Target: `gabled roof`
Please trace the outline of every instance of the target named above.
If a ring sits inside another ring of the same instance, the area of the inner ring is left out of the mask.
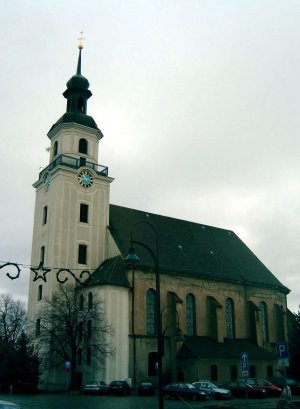
[[[86,282],[87,285],[112,285],[126,287],[130,287],[127,277],[125,269],[124,264],[120,256],[117,256],[112,258],[105,260],[94,272],[91,277]]]
[[[159,239],[159,263],[161,272],[182,276],[205,277],[212,280],[229,281],[272,287],[287,294],[290,290],[280,282],[239,238],[233,231],[154,214],[110,204],[110,218],[109,225],[110,231],[123,257],[127,256],[130,245],[130,237],[132,226],[138,221],[144,220],[152,223],[157,231]],[[133,229],[133,240],[141,241],[155,251],[156,241],[153,230],[145,223],[140,223]],[[147,251],[140,246],[136,245],[136,252],[143,262],[144,267],[153,268],[154,263]]]
[[[220,343],[208,337],[196,336],[190,336],[192,337],[187,337],[177,353],[177,358],[185,359],[206,358],[215,357],[222,358],[241,359],[241,354],[246,351],[251,359],[272,359],[276,358],[275,354],[265,349],[259,347],[247,339],[231,339],[225,338],[224,342]]]

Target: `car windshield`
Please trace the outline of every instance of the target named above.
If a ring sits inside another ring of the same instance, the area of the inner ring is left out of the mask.
[[[96,385],[99,383],[96,381],[89,381],[88,380],[87,385]]]
[[[192,384],[188,383],[185,385],[190,389],[194,389],[195,388]]]

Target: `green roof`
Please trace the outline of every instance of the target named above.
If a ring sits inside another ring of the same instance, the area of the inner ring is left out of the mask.
[[[186,337],[184,342],[177,353],[177,358],[185,359],[204,358],[222,358],[241,359],[241,354],[246,351],[248,352],[249,359],[272,359],[276,358],[275,354],[265,349],[259,347],[252,342],[246,339],[233,339],[225,338],[223,343],[219,343],[211,338],[200,336],[193,336],[189,337]]]
[[[159,263],[161,272],[183,276],[187,275],[199,278],[202,277],[214,280],[230,281],[276,288],[284,293],[288,293],[289,289],[278,280],[233,231],[154,214],[110,204],[110,218],[109,225],[110,231],[123,257],[127,256],[130,245],[130,236],[132,227],[136,222],[141,220],[152,223],[157,231],[159,239]],[[155,251],[156,241],[154,231],[145,223],[140,223],[133,229],[133,240],[141,241]],[[144,268],[154,268],[153,260],[149,254],[143,247],[136,245],[136,253],[143,262]]]
[[[86,282],[87,285],[113,285],[125,287],[130,287],[127,277],[126,272],[122,258],[119,256],[117,256],[112,258],[105,260],[94,272],[91,277]]]

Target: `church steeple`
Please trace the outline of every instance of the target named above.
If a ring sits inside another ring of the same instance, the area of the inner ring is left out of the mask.
[[[88,99],[92,96],[92,92],[88,89],[90,85],[88,80],[81,73],[81,66],[82,52],[83,46],[81,41],[80,42],[78,47],[79,51],[76,74],[72,76],[66,84],[67,88],[62,95],[67,99],[66,113],[54,124],[50,130],[51,132],[58,124],[65,123],[69,123],[74,122],[91,128],[98,129],[97,125],[94,120],[91,116],[87,115],[87,103]],[[83,39],[82,36],[79,40]]]

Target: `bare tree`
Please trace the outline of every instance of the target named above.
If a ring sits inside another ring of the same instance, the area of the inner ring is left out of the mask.
[[[76,389],[76,376],[77,360],[80,354],[84,351],[89,352],[92,350],[94,355],[98,355],[98,362],[102,362],[105,356],[113,354],[113,350],[108,340],[109,336],[113,333],[112,326],[104,320],[103,305],[103,301],[94,295],[91,300],[89,293],[89,302],[83,302],[83,295],[86,292],[69,285],[61,285],[51,298],[46,298],[40,311],[39,325],[35,329],[35,344],[40,356],[46,357],[47,368],[54,368],[62,365],[64,361],[71,361],[71,370],[70,389]]]
[[[26,312],[24,307],[20,301],[14,300],[10,294],[0,294],[0,340],[5,344],[14,346],[18,340],[21,334],[24,329],[26,318]]]

